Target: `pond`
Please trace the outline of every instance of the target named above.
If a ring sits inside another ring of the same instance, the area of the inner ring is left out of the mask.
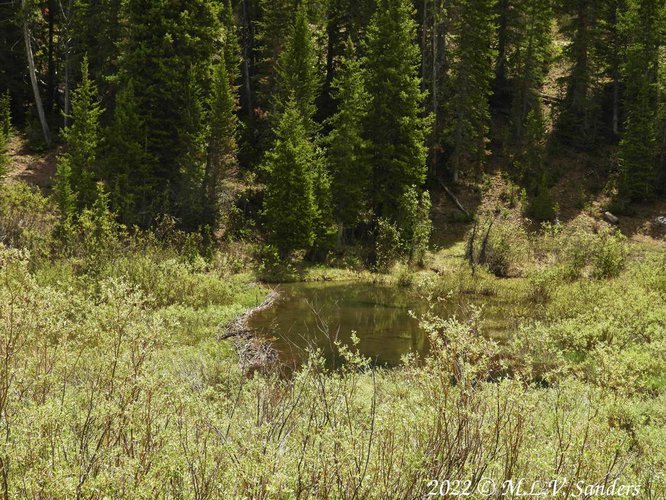
[[[260,335],[271,339],[287,365],[297,365],[303,360],[308,346],[320,347],[330,366],[338,365],[340,360],[335,357],[334,340],[338,340],[344,344],[350,345],[352,332],[359,338],[359,351],[380,365],[395,366],[399,364],[403,355],[410,353],[422,356],[428,352],[429,345],[426,334],[419,328],[417,317],[426,311],[428,306],[425,300],[406,290],[392,286],[364,283],[317,282],[284,284],[277,287],[280,297],[274,305],[255,314],[249,319],[249,326]],[[485,334],[502,337],[509,324],[507,310],[496,297],[483,297]],[[471,305],[481,299],[463,296],[454,300],[449,299],[438,304],[438,313],[445,317],[455,316],[460,319],[468,319],[471,314]]]

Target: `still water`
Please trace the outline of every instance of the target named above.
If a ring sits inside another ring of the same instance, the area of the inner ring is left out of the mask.
[[[428,352],[427,335],[419,327],[417,317],[427,310],[427,303],[413,294],[395,287],[365,283],[318,283],[282,284],[277,289],[281,297],[274,305],[257,313],[250,319],[249,324],[259,335],[272,339],[286,364],[297,364],[302,361],[308,346],[314,346],[321,349],[329,364],[338,364],[339,360],[335,358],[334,339],[350,346],[352,331],[359,339],[359,350],[363,355],[371,358],[378,364],[392,366],[398,365],[403,355],[410,353],[422,355]],[[471,312],[469,299],[461,299],[454,301],[445,301],[438,305],[438,313],[445,317],[455,316],[461,319],[467,319]],[[493,328],[499,331],[505,326],[496,322]]]

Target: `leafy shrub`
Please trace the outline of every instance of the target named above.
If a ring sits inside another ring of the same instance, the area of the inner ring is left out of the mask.
[[[529,253],[529,242],[526,231],[519,222],[501,218],[496,218],[486,223],[480,222],[474,238],[470,238],[470,246],[468,252],[475,261],[481,264],[486,265],[490,272],[499,277],[507,277],[519,275],[523,264]]]
[[[411,262],[421,266],[425,265],[425,258],[429,247],[430,239],[432,232],[432,223],[430,215],[431,205],[430,197],[428,192],[424,191],[419,202],[414,228],[411,247]]]
[[[586,273],[596,279],[600,279],[616,277],[625,267],[627,256],[627,246],[626,239],[619,231],[612,229],[602,229],[595,233],[579,229],[563,236],[562,246],[563,250],[560,254],[560,261],[564,266],[563,271],[565,276],[571,280],[578,279]]]
[[[380,218],[377,223],[377,232],[375,248],[376,254],[376,266],[379,271],[387,271],[394,264],[398,261],[403,252],[402,244],[399,231],[395,224],[384,218]]]
[[[42,196],[39,192],[24,183],[8,183],[0,188],[0,243],[10,247],[28,249],[33,260],[43,258],[49,254],[52,241],[52,234],[56,219],[53,211],[47,199]]]
[[[599,234],[597,240],[596,250],[593,254],[592,263],[593,268],[592,273],[592,277],[596,279],[612,278],[618,276],[625,266],[627,257],[627,248],[626,237],[618,231],[604,231]]]

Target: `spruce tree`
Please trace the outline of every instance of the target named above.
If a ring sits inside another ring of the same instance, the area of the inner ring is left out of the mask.
[[[364,135],[368,111],[369,97],[364,84],[365,74],[356,55],[354,44],[349,38],[344,57],[332,86],[334,99],[338,110],[327,122],[331,130],[326,140],[327,150],[327,162],[332,178],[331,188],[334,195],[334,216],[341,229],[345,227],[353,228],[361,219],[368,206],[371,172],[371,166],[369,160],[369,144]]]
[[[279,114],[284,103],[288,100],[289,96],[293,96],[297,107],[304,121],[305,130],[311,137],[319,130],[314,120],[316,109],[315,101],[318,95],[320,87],[314,42],[308,21],[307,2],[301,2],[296,14],[286,47],[279,57],[277,69],[278,74],[277,83],[277,91],[274,110]]]
[[[233,6],[231,0],[226,0],[221,10],[221,22],[223,26],[223,55],[225,62],[225,66],[227,75],[231,84],[235,86],[240,75],[241,60],[242,61],[237,28],[234,18]]]
[[[263,166],[267,173],[269,179],[265,194],[263,213],[265,217],[268,239],[279,251],[282,258],[287,257],[292,250],[309,249],[315,241],[315,230],[314,225],[317,214],[317,209],[314,191],[314,179],[313,167],[316,157],[314,146],[308,138],[300,111],[293,96],[287,101],[286,106],[278,121],[275,131],[276,138],[272,148],[267,152]]]
[[[230,85],[225,62],[224,53],[215,68],[210,108],[209,130],[208,134],[206,171],[204,181],[204,210],[203,223],[216,228],[223,206],[223,196],[229,193],[223,193],[224,181],[229,179],[237,172],[237,139],[238,119],[235,114],[237,107]]]
[[[445,132],[446,140],[452,150],[451,155],[450,166],[454,182],[456,182],[461,171],[472,169],[478,171],[484,162],[490,121],[489,100],[493,71],[492,64],[494,53],[492,46],[495,29],[494,0],[456,0],[452,23],[452,30],[454,34],[454,45],[452,49],[451,94],[448,103],[448,125]]]
[[[558,3],[560,13],[568,20],[562,27],[562,33],[571,40],[565,50],[565,56],[571,65],[571,70],[565,79],[566,95],[560,106],[556,128],[558,136],[566,143],[582,148],[587,147],[598,138],[599,103],[598,98],[599,75],[601,70],[596,52],[599,37],[597,0],[564,0]]]
[[[140,114],[132,80],[130,78],[116,94],[115,106],[111,123],[105,132],[104,167],[102,176],[110,188],[110,206],[124,223],[144,226],[151,222],[144,216],[150,212],[151,194],[155,186],[151,175],[152,160],[146,149],[147,133],[143,118]]]
[[[63,168],[71,170],[71,175],[68,175],[72,190],[76,195],[79,210],[89,206],[94,202],[96,190],[95,183],[98,173],[97,157],[100,144],[100,126],[99,122],[102,110],[97,98],[96,86],[89,77],[87,57],[84,57],[81,68],[82,79],[80,84],[73,94],[72,101],[72,113],[71,118],[72,124],[62,132],[66,142],[66,152],[58,161],[59,165],[66,164]]]
[[[165,0],[129,0],[124,3],[124,15],[129,26],[120,65],[120,82],[132,79],[139,113],[146,125],[146,150],[151,159],[151,180],[154,184],[152,210],[146,217],[151,220],[161,211],[188,218],[196,211],[184,205],[191,196],[191,190],[201,179],[182,178],[190,173],[201,178],[206,158],[200,158],[206,126],[205,115],[200,112],[211,88],[211,64],[219,46],[218,42],[222,33],[219,16],[211,0],[194,0],[178,4]]]
[[[520,141],[523,135],[528,115],[532,109],[540,106],[540,98],[539,93],[548,69],[552,51],[552,29],[551,25],[553,20],[552,0],[516,0],[508,28],[509,32],[506,51],[507,55],[507,72],[514,85],[511,119],[514,137]]]
[[[659,0],[631,0],[624,22],[628,43],[624,76],[626,89],[625,94],[626,123],[624,132],[620,145],[620,173],[619,186],[620,196],[623,201],[634,201],[650,199],[653,195],[658,174],[658,142],[659,100],[658,86],[660,54],[663,32],[661,17],[664,3]]]
[[[384,218],[396,223],[403,217],[404,209],[400,201],[411,186],[422,186],[426,172],[425,163],[427,152],[425,140],[429,120],[424,118],[423,105],[424,95],[420,89],[421,81],[419,74],[419,51],[414,42],[416,31],[411,4],[408,0],[379,0],[368,31],[366,65],[367,74],[366,81],[370,98],[369,109],[365,123],[366,131],[370,146],[370,161],[372,166],[371,199],[376,218]]]

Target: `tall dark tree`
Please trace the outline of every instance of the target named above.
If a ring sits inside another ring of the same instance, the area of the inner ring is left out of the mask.
[[[144,120],[140,113],[132,79],[128,80],[116,95],[112,122],[105,132],[105,144],[102,177],[108,182],[111,208],[125,224],[147,225],[150,221],[147,216],[151,211],[151,204],[155,187],[155,180],[152,175],[153,160],[147,151],[147,132]]]
[[[99,175],[98,155],[101,141],[100,117],[102,113],[97,94],[96,86],[89,76],[87,58],[84,57],[81,67],[82,81],[73,93],[72,106],[71,125],[63,130],[63,136],[66,142],[66,152],[58,158],[58,169],[68,173],[61,173],[59,178],[69,177],[72,191],[76,197],[79,210],[90,207],[96,198],[96,181]]]
[[[563,34],[571,40],[564,53],[571,66],[569,73],[565,80],[565,97],[560,107],[557,125],[558,136],[565,142],[579,147],[589,147],[590,143],[597,140],[599,113],[598,91],[600,68],[596,51],[598,36],[599,0],[565,0],[560,3],[560,12],[566,20],[562,27]]]
[[[221,31],[219,17],[213,4],[206,0],[198,0],[176,5],[166,0],[129,0],[125,5],[124,15],[127,20],[127,35],[121,62],[120,86],[131,78],[139,112],[145,122],[146,132],[146,151],[153,160],[151,176],[156,188],[153,196],[156,201],[153,205],[156,211],[184,212],[183,202],[190,196],[192,186],[198,184],[198,180],[182,177],[189,175],[200,175],[206,163],[201,157],[202,145],[201,139],[205,134],[205,117],[200,111],[211,87],[211,65],[214,55],[220,48],[219,43]]]
[[[238,169],[237,154],[237,139],[238,119],[236,115],[237,105],[230,85],[224,57],[221,57],[220,61],[216,64],[211,97],[206,169],[204,181],[204,207],[203,222],[213,228],[220,227],[220,217],[224,209],[229,209],[229,193],[224,191],[225,183],[232,179]]]
[[[403,218],[405,208],[401,205],[405,194],[412,186],[421,186],[425,180],[427,151],[425,141],[429,119],[424,118],[423,102],[424,94],[421,90],[421,79],[419,75],[420,57],[418,47],[415,43],[416,31],[411,2],[404,0],[380,0],[368,30],[366,63],[367,75],[366,79],[370,102],[366,123],[372,169],[371,191],[370,196],[375,215],[396,222]]]
[[[332,189],[334,195],[334,215],[341,231],[346,227],[353,228],[358,223],[368,208],[368,197],[370,193],[371,166],[369,160],[369,144],[364,135],[364,127],[367,122],[369,96],[365,88],[365,74],[357,57],[354,44],[350,37],[347,43],[346,52],[335,79],[332,83],[334,101],[337,105],[337,112],[329,119],[328,124],[331,130],[326,140],[328,165],[332,178]]]
[[[454,35],[454,44],[452,48],[452,79],[448,104],[446,142],[451,149],[450,168],[455,183],[461,170],[477,170],[484,164],[490,122],[489,101],[493,71],[493,60],[494,52],[492,45],[495,29],[494,0],[458,0],[453,7],[452,31]]]
[[[293,96],[303,119],[307,134],[313,135],[317,132],[318,127],[314,120],[316,111],[316,100],[320,90],[320,86],[314,42],[308,19],[307,2],[302,2],[297,10],[294,22],[285,47],[278,60],[277,70],[278,74],[277,83],[277,91],[274,98],[274,111],[280,113],[283,106],[290,96]]]
[[[663,2],[659,0],[631,0],[624,22],[628,44],[624,74],[626,90],[625,96],[626,120],[625,129],[620,146],[620,179],[619,186],[621,199],[629,201],[650,199],[655,194],[655,184],[658,177],[658,155],[659,83],[660,49],[663,43],[664,28],[663,23]]]
[[[264,213],[269,241],[278,249],[282,257],[286,257],[292,250],[309,249],[315,243],[315,221],[318,215],[314,189],[314,166],[317,159],[315,149],[306,132],[303,119],[295,99],[289,98],[279,118],[274,132],[276,137],[273,146],[266,154],[263,166],[267,173],[269,179],[266,189],[264,203]]]

